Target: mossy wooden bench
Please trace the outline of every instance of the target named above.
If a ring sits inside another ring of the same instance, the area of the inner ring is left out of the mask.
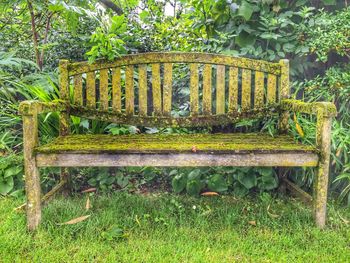
[[[317,226],[322,228],[325,224],[330,146],[331,119],[336,113],[335,105],[328,103],[306,103],[289,99],[289,67],[288,60],[282,60],[277,63],[214,54],[196,53],[145,53],[123,56],[112,62],[98,61],[92,64],[85,62],[71,63],[66,60],[60,60],[60,101],[48,103],[33,101],[21,102],[20,113],[23,117],[27,223],[29,229],[33,230],[39,225],[41,218],[41,203],[60,189],[70,180],[66,167],[107,166],[261,166],[284,167],[318,167],[313,194],[314,214]],[[110,135],[70,135],[70,115],[116,123],[147,127],[202,127],[231,124],[241,120],[275,115],[279,116],[279,128],[280,134],[273,137],[263,133],[160,135],[141,134],[116,136]],[[316,134],[316,146],[308,146],[297,142],[287,134],[290,111],[317,115]],[[38,114],[60,111],[60,136],[48,144],[39,146],[38,139]],[[182,116],[174,116],[173,88],[175,71],[177,76],[184,76],[183,88],[188,88],[189,113]],[[40,188],[39,167],[62,167],[61,182],[50,192],[42,198]]]

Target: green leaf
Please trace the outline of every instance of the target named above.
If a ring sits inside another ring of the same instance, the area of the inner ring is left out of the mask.
[[[23,168],[20,166],[13,166],[9,168],[7,168],[4,172],[4,178],[16,176],[17,175],[23,171]]]
[[[250,189],[256,186],[257,184],[257,178],[255,174],[253,173],[240,173],[238,176],[238,180],[245,188]]]
[[[129,178],[123,175],[124,176],[118,176],[117,179],[117,183],[121,188],[125,188],[129,183]]]
[[[196,180],[200,178],[200,176],[201,170],[199,169],[195,169],[191,171],[188,175],[188,180]]]
[[[179,174],[174,177],[172,181],[172,186],[173,190],[175,193],[179,193],[183,191],[184,190],[186,186],[187,180],[186,176],[183,174]]]
[[[244,195],[248,194],[249,190],[244,186],[238,182],[234,185],[234,189],[233,191],[235,195],[240,196],[246,196]]]
[[[254,45],[255,41],[256,41],[256,37],[255,36],[244,31],[242,31],[239,35],[235,37],[235,43],[241,47],[245,47],[250,45]]]
[[[223,175],[221,174],[215,174],[209,178],[208,184],[208,188],[212,191],[219,192],[223,192],[228,190],[228,186],[226,181]]]
[[[238,13],[239,15],[243,16],[246,21],[248,21],[251,17],[253,13],[253,6],[247,2],[245,1],[243,1],[239,8]]]
[[[295,48],[295,45],[294,45],[290,43],[285,43],[283,46],[283,50],[286,52],[293,52]]]
[[[261,181],[258,186],[260,190],[270,190],[274,189],[278,186],[278,182],[276,177],[273,175],[269,176],[263,176],[261,177]]]
[[[321,1],[325,4],[323,5],[335,5],[336,4],[336,0],[323,0]]]
[[[266,176],[269,177],[273,175],[273,169],[269,167],[258,167],[260,168],[256,168],[256,169],[260,175],[261,174],[262,176]]]
[[[14,185],[14,181],[12,176],[5,178],[1,177],[0,180],[0,193],[1,195],[5,195],[7,194],[13,189]]]
[[[202,182],[198,179],[196,180],[192,180],[187,182],[186,186],[186,190],[188,194],[195,196],[195,195],[199,195],[200,192],[203,187],[203,186]]]

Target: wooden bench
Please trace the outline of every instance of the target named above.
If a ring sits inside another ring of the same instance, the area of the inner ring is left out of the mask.
[[[63,187],[70,180],[66,167],[100,166],[234,166],[317,167],[317,175],[314,182],[313,200],[316,225],[321,228],[325,225],[330,146],[331,119],[336,113],[335,105],[326,102],[306,103],[289,99],[289,67],[288,60],[282,60],[277,63],[214,54],[196,53],[146,53],[123,56],[112,62],[98,61],[92,64],[85,62],[71,63],[66,60],[60,60],[60,101],[48,103],[33,101],[25,101],[20,104],[20,113],[23,118],[27,222],[29,230],[35,230],[41,221],[41,203]],[[232,124],[240,120],[278,115],[280,135],[273,136],[260,133],[176,135],[137,134],[133,135],[70,135],[70,115],[116,123],[147,127],[203,127]],[[287,134],[289,116],[292,111],[317,115],[316,134],[316,146],[308,146],[297,142]],[[47,145],[38,146],[38,114],[60,111],[60,136]],[[61,181],[54,189],[42,198],[40,188],[39,167],[62,167]],[[183,88],[188,88],[189,111],[182,116],[174,116],[174,108],[177,104],[173,99],[175,71],[178,82],[182,80],[179,76],[183,75]]]

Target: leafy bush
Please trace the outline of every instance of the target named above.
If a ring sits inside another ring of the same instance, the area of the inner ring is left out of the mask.
[[[260,192],[275,189],[278,185],[278,181],[274,171],[272,168],[247,168],[225,167],[218,167],[220,168],[190,169],[192,168],[182,169],[174,169],[169,172],[169,176],[173,176],[172,183],[172,188],[175,193],[180,193],[184,191],[191,195],[196,195],[205,190],[223,193],[229,191],[233,191],[234,194],[241,195],[246,195],[249,191],[254,189]]]

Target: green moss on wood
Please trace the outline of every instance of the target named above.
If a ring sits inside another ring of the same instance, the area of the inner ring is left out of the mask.
[[[62,100],[57,100],[50,102],[43,102],[32,100],[28,100],[26,101],[22,101],[19,106],[19,114],[22,115],[33,115],[51,112],[59,112],[66,111],[70,108],[69,107],[68,103]]]
[[[102,121],[112,122],[120,124],[126,124],[138,126],[157,127],[206,127],[216,125],[228,125],[243,119],[268,117],[278,113],[277,105],[272,104],[262,108],[249,110],[241,112],[237,111],[225,114],[213,115],[203,115],[184,117],[158,116],[145,116],[131,115],[107,111],[98,111],[94,109],[72,105],[70,111],[72,115],[74,115],[90,119],[98,119]]]
[[[161,152],[174,153],[185,152],[230,153],[247,152],[251,151],[258,152],[315,152],[315,148],[311,146],[306,146],[294,141],[292,137],[288,136],[282,136],[272,137],[267,134],[250,133],[252,134],[192,134],[170,135],[159,134],[153,135],[147,134],[114,136],[112,135],[75,135],[56,138],[52,143],[37,148],[35,152],[44,153],[73,152],[86,153],[116,153],[120,152],[131,153],[156,153]]]
[[[309,103],[297,100],[291,99],[286,99],[281,101],[281,109],[289,111],[291,111],[316,115],[321,113],[323,117],[332,117],[336,116],[337,112],[337,110],[334,104],[330,102],[315,102]]]
[[[278,63],[274,63],[265,61],[246,58],[240,58],[231,56],[215,54],[203,53],[168,52],[162,52],[160,53],[146,53],[126,55],[122,56],[116,60],[111,62],[103,60],[99,60],[91,64],[87,62],[80,62],[68,64],[69,75],[72,76],[74,75],[107,68],[113,68],[128,65],[148,64],[159,63],[196,63],[220,65],[224,65],[260,71],[270,73],[277,75],[281,74],[281,65]]]

